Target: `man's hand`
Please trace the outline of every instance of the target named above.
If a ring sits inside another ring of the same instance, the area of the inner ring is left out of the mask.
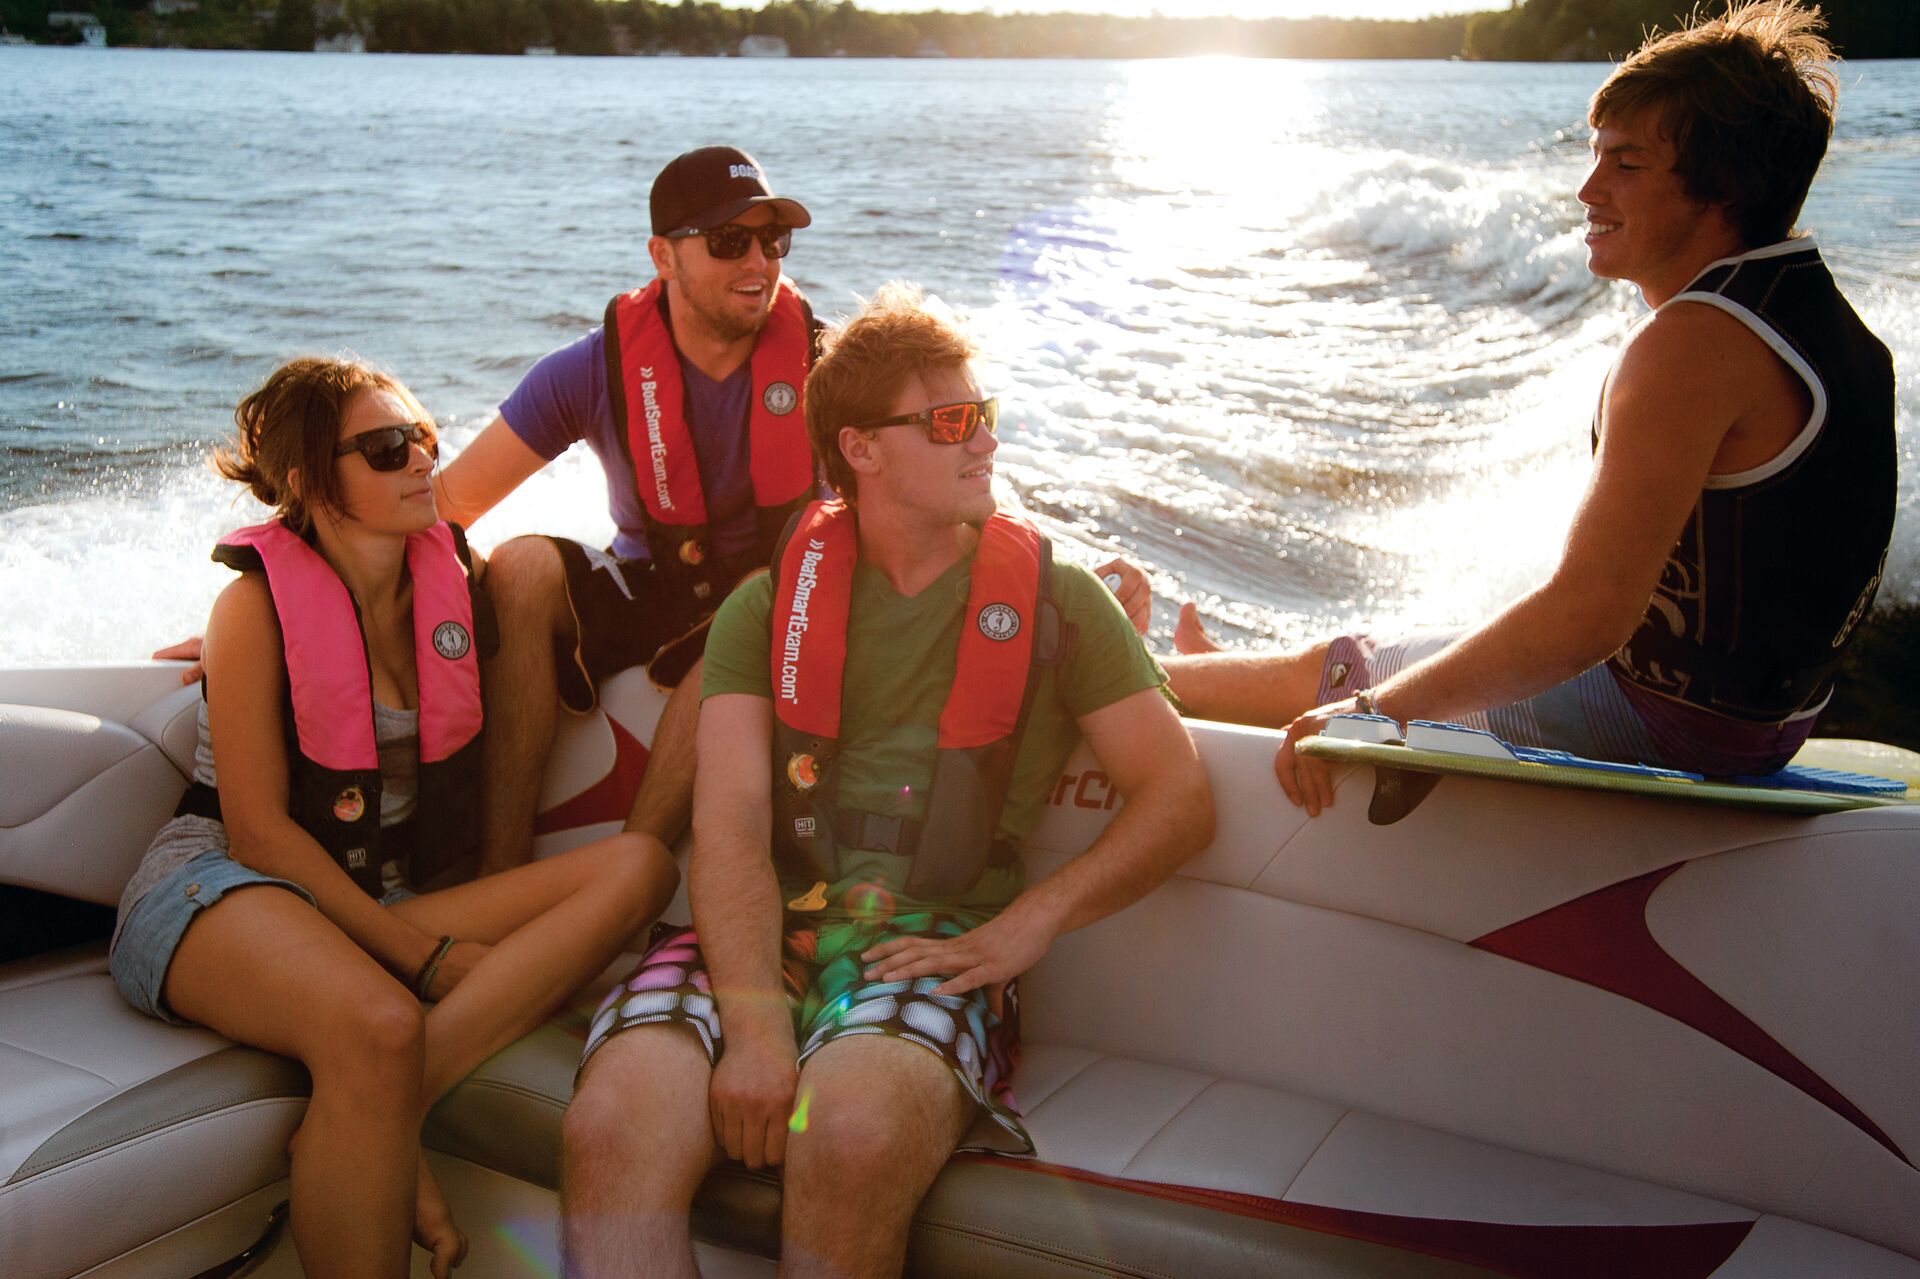
[[[1062,928],[1059,920],[1024,896],[987,923],[956,938],[897,938],[866,950],[860,958],[869,965],[864,974],[869,981],[891,982],[935,975],[951,975],[931,993],[938,995],[960,995],[981,987],[997,987],[1027,971],[1043,957]]]
[[[1151,585],[1145,574],[1136,566],[1124,558],[1116,558],[1098,567],[1094,571],[1116,596],[1137,632],[1144,636],[1151,622]]]
[[[783,1008],[778,1013],[784,1024],[739,1031],[727,1026],[724,1050],[713,1072],[709,1092],[710,1115],[716,1143],[733,1159],[755,1169],[782,1164],[797,1087],[796,1045]]]
[[[1360,713],[1357,701],[1348,699],[1318,707],[1299,716],[1285,730],[1283,741],[1276,754],[1274,765],[1276,776],[1288,799],[1297,806],[1304,806],[1310,816],[1317,816],[1323,808],[1331,807],[1334,801],[1332,772],[1327,763],[1321,759],[1297,754],[1296,743],[1322,733],[1330,720],[1337,715]]]
[[[151,660],[183,660],[193,663],[182,673],[181,680],[182,685],[197,682],[204,674],[202,663],[203,636],[194,636],[151,653]]]

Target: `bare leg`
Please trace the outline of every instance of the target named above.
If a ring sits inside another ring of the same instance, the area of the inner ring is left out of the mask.
[[[648,1026],[623,1032],[602,1046],[588,1063],[564,1120],[562,1226],[566,1274],[584,1279],[608,1279],[643,1275],[660,1279],[697,1279],[689,1226],[690,1207],[701,1182],[719,1159],[709,1116],[708,1091],[712,1071],[701,1045],[680,1027]]]
[[[546,538],[530,536],[513,539],[497,548],[487,563],[485,582],[499,618],[499,651],[482,666],[488,725],[483,744],[482,843],[480,874],[485,875],[525,863],[530,858],[533,826],[540,783],[557,728],[558,702],[553,650],[555,636],[573,634],[574,622],[566,598],[564,573],[559,553]]]
[[[671,695],[656,725],[647,768],[624,827],[625,831],[649,834],[670,847],[687,827],[691,813],[695,750],[694,741],[698,719],[703,661],[696,661]]]
[[[303,1269],[308,1276],[405,1276],[416,1197],[420,1085],[425,1036],[419,1007],[403,987],[313,908],[286,890],[260,885],[234,891],[199,916],[187,931],[170,966],[163,997],[177,1013],[233,1039],[301,1060],[312,1074],[312,1101],[291,1152],[292,1231]]]
[[[490,944],[491,949],[427,1015],[422,1107],[429,1107],[484,1059],[538,1025],[610,961],[639,921],[652,919],[671,900],[679,873],[665,847],[648,835],[624,833],[510,871],[397,904],[392,911],[427,932]]]
[[[1233,651],[1171,656],[1161,660],[1172,689],[1193,717],[1282,729],[1315,705],[1328,645],[1324,642],[1291,654]]]
[[[789,1140],[784,1185],[781,1275],[858,1279],[899,1275],[903,1268],[912,1215],[976,1112],[977,1107],[937,1056],[913,1044],[879,1035],[835,1040],[810,1058],[800,1074],[801,1096],[809,1097],[807,1127]]]

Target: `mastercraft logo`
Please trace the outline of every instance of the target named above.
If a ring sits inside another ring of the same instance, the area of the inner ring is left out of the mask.
[[[649,447],[649,454],[658,504],[661,510],[674,510],[667,477],[666,450],[661,431],[662,414],[658,404],[653,368],[644,366],[639,370],[643,379],[641,390],[643,413]]]
[[[811,596],[818,582],[817,571],[827,545],[821,539],[810,538],[795,580],[792,606],[783,640],[780,695],[783,700],[797,705],[797,670],[804,636],[809,627],[808,611]]]

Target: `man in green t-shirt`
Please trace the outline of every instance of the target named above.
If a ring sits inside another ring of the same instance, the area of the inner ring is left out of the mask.
[[[809,430],[828,477],[847,503],[810,507],[774,572],[744,583],[718,612],[705,653],[689,889],[695,928],[662,927],[642,963],[595,1016],[565,1132],[565,1237],[570,1268],[583,1275],[695,1275],[687,1214],[700,1181],[723,1155],[755,1168],[784,1164],[783,1274],[898,1275],[913,1211],[957,1143],[1032,1153],[1009,1089],[1018,1004],[1009,983],[1044,955],[1054,938],[1133,903],[1201,849],[1212,837],[1212,799],[1192,741],[1161,691],[1165,678],[1111,594],[1084,568],[1052,565],[1049,608],[981,601],[1032,598],[1046,558],[1032,526],[994,515],[994,411],[969,365],[976,348],[907,286],[892,284],[829,338],[805,388]],[[1082,734],[1127,802],[1092,847],[1051,876],[1029,885],[1010,851],[1038,822],[1047,792]],[[802,708],[825,716],[826,728],[802,725]]]

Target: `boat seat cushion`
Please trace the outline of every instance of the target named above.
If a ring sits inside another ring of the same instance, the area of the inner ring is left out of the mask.
[[[156,722],[157,738],[118,723],[74,711],[0,704],[0,759],[6,760],[6,782],[0,786],[0,882],[101,904],[114,904],[156,830],[166,821],[185,786],[185,775],[163,744],[180,736],[171,719]]]
[[[1738,1277],[1826,1272],[1920,1278],[1920,1262],[1833,1232],[1636,1180],[1480,1143],[1306,1096],[1120,1056],[1042,1042],[1026,1044],[1014,1083],[1040,1154],[1035,1162],[996,1156],[956,1156],[918,1210],[909,1271],[917,1274],[1084,1275],[1614,1275],[1628,1273]],[[541,1186],[559,1188],[561,1122],[593,1004],[584,1001],[480,1067],[430,1115],[425,1140],[437,1149]],[[778,1239],[779,1179],[729,1164],[710,1177],[696,1206],[695,1232],[715,1243],[774,1256]]]
[[[109,1260],[287,1175],[286,1144],[305,1109],[308,1082],[300,1066],[267,1053],[237,1048],[209,1031],[167,1025],[132,1010],[113,987],[103,947],[99,945],[0,967],[0,1240],[0,1274],[12,1279],[52,1279]]]
[[[1482,1144],[1303,1095],[1044,1041],[1027,1045],[1016,1081],[1041,1160],[962,1156],[953,1160],[919,1210],[913,1241],[913,1273],[1012,1276],[1169,1275],[1569,1276],[1632,1273],[1742,1277],[1815,1273],[1920,1278],[1920,1263],[1842,1235],[1646,1183]],[[113,1257],[285,1177],[287,1141],[304,1111],[308,1081],[297,1065],[196,1029],[164,1026],[123,1005],[97,948],[10,965],[0,978],[0,1273],[16,1279],[58,1276]],[[486,1062],[432,1112],[424,1137],[430,1147],[542,1187],[559,1188],[561,1121],[595,995],[589,991],[551,1022]],[[779,1180],[729,1165],[708,1180],[696,1209],[696,1232],[712,1241],[772,1256],[778,1245]]]

